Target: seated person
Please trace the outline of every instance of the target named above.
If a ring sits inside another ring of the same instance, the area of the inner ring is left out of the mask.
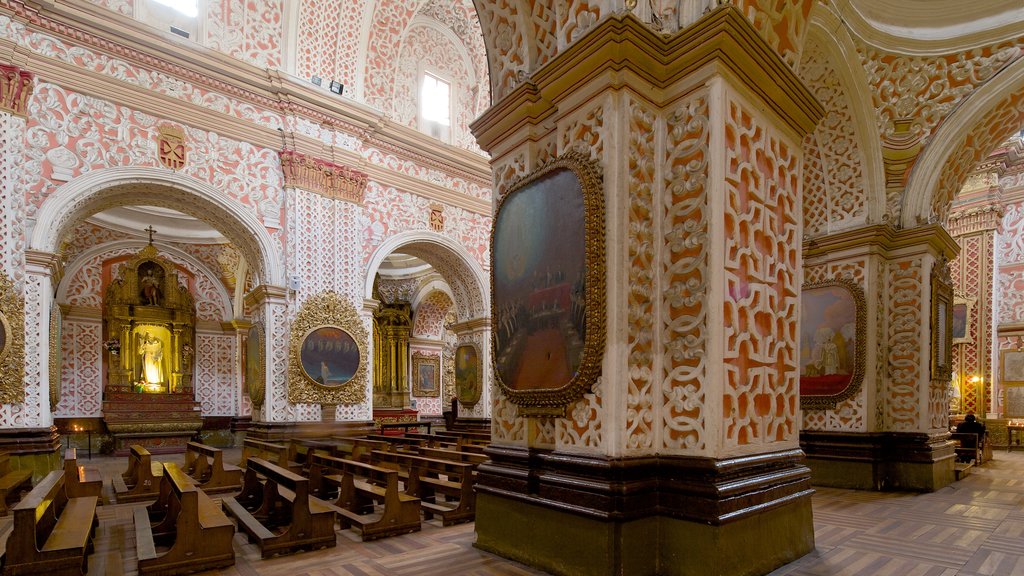
[[[985,447],[985,443],[987,436],[985,424],[977,420],[976,416],[973,414],[968,414],[965,418],[965,420],[956,426],[956,433],[973,433],[978,435],[978,443],[977,448],[982,449]]]

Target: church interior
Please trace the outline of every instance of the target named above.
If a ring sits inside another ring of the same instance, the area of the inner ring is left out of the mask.
[[[919,574],[1024,575],[1024,493],[1019,487],[1024,416],[1024,4],[1016,0],[478,0],[0,0],[0,540],[2,574],[439,574],[678,575]]]

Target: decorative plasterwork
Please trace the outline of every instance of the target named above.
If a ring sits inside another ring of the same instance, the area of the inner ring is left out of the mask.
[[[326,292],[309,297],[300,308],[291,326],[289,353],[288,398],[289,403],[338,404],[359,404],[365,401],[368,358],[367,351],[369,336],[355,307],[345,298],[334,292]],[[302,343],[311,331],[323,326],[332,326],[342,329],[352,337],[359,349],[359,366],[351,378],[340,386],[325,386],[311,381],[303,372],[301,358]]]
[[[362,205],[369,177],[364,173],[347,166],[305,155],[295,151],[286,149],[280,153],[282,169],[286,187],[296,187],[320,194],[329,198],[344,200]]]
[[[22,116],[26,115],[27,103],[32,94],[34,74],[18,67],[0,64],[0,109]]]
[[[0,349],[0,403],[9,404],[17,404],[25,401],[25,355],[24,300],[16,291],[12,281],[7,275],[0,272],[0,323],[4,332],[4,341]]]

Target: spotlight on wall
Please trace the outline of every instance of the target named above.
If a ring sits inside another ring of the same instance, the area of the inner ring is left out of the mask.
[[[342,95],[344,90],[344,86],[342,83],[335,80],[332,80],[330,84],[330,90],[336,94]]]
[[[319,86],[323,85],[322,84],[322,79],[318,76],[313,75],[310,80],[312,84]]]
[[[188,31],[178,28],[174,26],[170,26],[169,28],[171,32],[180,36],[186,39],[190,37],[190,33]]]

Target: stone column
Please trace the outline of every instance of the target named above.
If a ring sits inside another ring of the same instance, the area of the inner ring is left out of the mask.
[[[954,374],[961,387],[960,413],[974,413],[981,418],[997,418],[1001,410],[998,403],[999,391],[994,380],[998,363],[998,350],[992,350],[995,342],[995,311],[998,295],[994,279],[998,266],[995,247],[998,235],[1001,231],[1003,214],[1002,191],[996,166],[991,166],[973,175],[963,187],[949,216],[947,226],[960,248],[960,256],[950,265],[957,301],[967,306],[971,316],[967,319],[966,341],[953,343]]]
[[[293,407],[288,402],[287,382],[289,337],[287,311],[287,288],[261,284],[247,296],[247,304],[257,309],[257,319],[262,321],[265,329],[264,355],[266,388],[263,406],[259,413],[253,415],[254,427],[259,427],[256,422],[262,425],[294,421]]]
[[[829,406],[803,398],[800,442],[816,485],[864,489],[935,490],[953,481],[953,451],[948,439],[948,380],[932,377],[932,273],[956,254],[956,245],[942,227],[934,224],[904,231],[878,224],[808,240],[804,245],[804,281],[813,285],[841,279],[862,289],[865,319],[863,379],[853,381],[847,397]]]
[[[673,37],[653,33],[631,15],[611,15],[532,74],[473,125],[481,146],[492,154],[498,195],[505,193],[514,180],[571,150],[588,154],[603,168],[606,289],[606,343],[599,382],[560,418],[522,418],[506,396],[493,389],[491,462],[479,467],[476,546],[561,574],[708,574],[763,574],[814,549],[809,476],[798,445],[799,417],[797,346],[801,267],[801,140],[823,114],[814,98],[736,9],[725,5]]]

